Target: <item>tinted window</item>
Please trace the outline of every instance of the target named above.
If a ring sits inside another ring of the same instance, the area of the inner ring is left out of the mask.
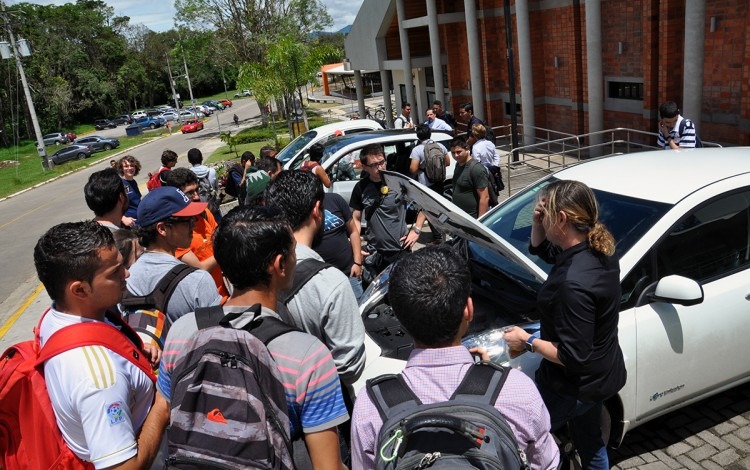
[[[317,137],[318,133],[314,129],[299,136],[295,139],[277,154],[276,158],[283,164],[289,160]]]

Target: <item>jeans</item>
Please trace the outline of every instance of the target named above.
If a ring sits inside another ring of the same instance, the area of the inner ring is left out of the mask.
[[[606,446],[602,439],[601,426],[602,401],[592,403],[579,401],[574,397],[561,395],[542,385],[537,384],[538,389],[549,412],[551,421],[551,429],[553,433],[559,431],[566,423],[570,423],[570,433],[585,469],[609,469],[608,455]]]
[[[358,302],[363,293],[362,281],[360,277],[349,277],[349,281],[351,285],[354,292],[355,297]]]

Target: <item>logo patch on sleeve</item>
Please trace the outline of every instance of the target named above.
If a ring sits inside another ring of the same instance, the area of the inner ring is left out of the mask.
[[[109,405],[106,410],[110,425],[114,425],[125,422],[125,418],[121,402],[114,402]]]

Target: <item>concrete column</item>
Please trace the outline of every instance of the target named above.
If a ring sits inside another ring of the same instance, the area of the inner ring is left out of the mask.
[[[384,69],[381,62],[380,74],[383,93],[383,101],[385,110],[386,118],[385,116],[388,127],[393,127],[393,109],[390,90],[390,82],[389,71]]]
[[[405,0],[396,0],[399,36],[404,74],[404,80],[406,91],[407,101],[412,104],[412,113],[419,112],[415,98],[412,75],[412,66],[409,42],[408,37],[408,31],[402,26],[402,22],[406,20],[405,6],[404,4]]]
[[[702,103],[702,92],[704,77],[704,53],[706,0],[691,0],[686,3],[685,29],[683,94],[682,115],[692,119],[699,131],[701,121]]]
[[[484,97],[482,76],[481,57],[479,41],[477,16],[475,0],[464,0],[466,31],[467,29],[467,39],[471,82],[472,102],[475,115],[482,119],[487,119],[484,106]]]
[[[518,52],[518,57],[520,69],[521,93],[522,112],[524,139],[523,145],[532,145],[535,140],[535,133],[534,129],[535,123],[533,78],[532,65],[532,56],[530,34],[528,0],[516,0],[515,5],[516,13]]]
[[[603,87],[601,27],[601,0],[587,0],[585,4],[587,63],[588,109],[589,133],[603,130]],[[590,145],[596,145],[602,143],[602,135],[591,136],[589,141]],[[601,155],[601,149],[597,148],[590,151],[590,156],[595,157]]]
[[[428,25],[432,64],[435,92],[435,99],[443,102],[443,108],[448,110],[451,108],[444,101],[444,86],[442,70],[441,53],[439,29],[438,18],[437,13],[436,0],[426,0],[427,6]]]
[[[354,73],[355,85],[357,97],[358,107],[358,113],[360,118],[364,119],[366,115],[365,110],[364,90],[362,76],[360,70],[354,70],[353,73]]]

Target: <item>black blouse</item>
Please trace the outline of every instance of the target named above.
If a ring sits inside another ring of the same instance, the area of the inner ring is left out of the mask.
[[[540,313],[542,339],[558,343],[558,357],[565,367],[547,360],[543,360],[535,378],[538,382],[564,395],[576,397],[583,401],[593,402],[605,399],[613,395],[625,385],[626,373],[623,356],[618,341],[618,326],[621,291],[619,278],[620,272],[618,259],[614,256],[605,256],[591,249],[586,241],[563,251],[546,240],[537,247],[530,247],[530,252],[555,265],[538,293],[537,306]]]

